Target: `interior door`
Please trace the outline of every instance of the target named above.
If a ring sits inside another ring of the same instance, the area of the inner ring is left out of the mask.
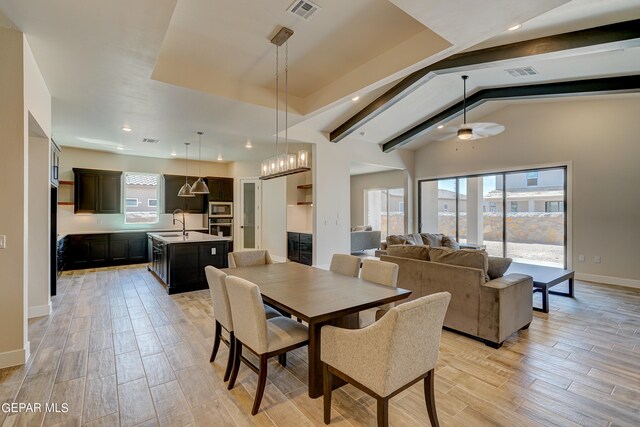
[[[239,242],[235,241],[240,246],[236,249],[259,249],[261,245],[261,184],[259,179],[240,179],[240,207],[239,214],[236,216],[240,222],[240,229]]]

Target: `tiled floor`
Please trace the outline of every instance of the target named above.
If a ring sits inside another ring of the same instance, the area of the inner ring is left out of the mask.
[[[68,403],[68,414],[39,412],[8,415],[0,411],[0,422],[3,426],[34,425],[143,426],[166,425],[238,426],[253,425],[301,426],[322,424],[322,399],[309,399],[306,392],[306,359],[305,348],[289,354],[287,369],[272,361],[261,410],[255,418],[249,415],[257,376],[243,366],[236,389],[228,392],[222,380],[227,354],[224,344],[215,363],[209,363],[213,332],[212,312],[208,290],[170,296],[143,265],[120,268],[67,272],[61,281],[52,316],[30,320],[31,359],[26,366],[0,370],[0,402],[41,402]],[[500,350],[491,349],[476,341],[444,331],[436,379],[436,403],[442,425],[503,425],[507,426],[546,425],[640,426],[640,292],[578,282],[575,299],[551,296],[551,314],[536,313],[531,328],[511,337]],[[375,401],[352,387],[346,386],[334,393],[332,426],[375,425]],[[429,425],[420,383],[391,400],[390,419],[394,426]]]

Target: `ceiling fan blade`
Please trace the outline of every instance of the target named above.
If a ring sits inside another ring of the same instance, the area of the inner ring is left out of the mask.
[[[474,136],[481,138],[492,136],[494,136],[501,133],[505,130],[505,126],[499,124],[493,123],[470,123],[465,126],[472,129]]]

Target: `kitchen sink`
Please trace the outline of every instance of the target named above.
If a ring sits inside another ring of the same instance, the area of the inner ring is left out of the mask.
[[[159,234],[160,237],[179,237],[183,235],[180,234]]]

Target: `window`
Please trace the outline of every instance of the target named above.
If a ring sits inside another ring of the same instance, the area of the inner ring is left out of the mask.
[[[538,186],[538,174],[537,170],[532,172],[528,172],[526,173],[526,177],[527,187],[532,186]]]
[[[365,190],[365,225],[370,225],[375,230],[380,230],[382,239],[389,235],[398,234],[404,234],[404,188],[391,188],[389,189],[371,189]]]
[[[513,212],[517,213],[518,211],[518,203],[513,201],[511,203],[511,212]]]
[[[125,223],[130,224],[153,224],[158,222],[159,218],[158,204],[159,190],[159,175],[141,173],[125,172],[125,183],[124,187],[125,207]]]
[[[545,212],[562,212],[564,211],[563,206],[563,202],[557,201],[549,201],[545,202]]]

